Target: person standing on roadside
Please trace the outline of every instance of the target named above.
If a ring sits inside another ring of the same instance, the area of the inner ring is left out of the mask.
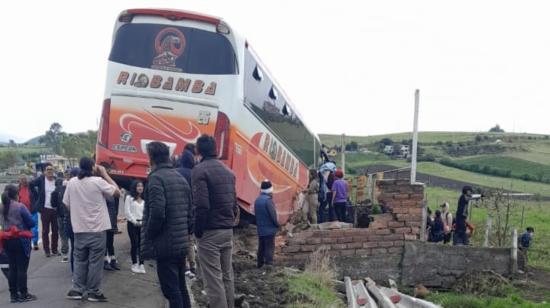
[[[53,252],[54,256],[59,254],[58,249],[58,232],[57,213],[51,204],[51,195],[55,188],[55,182],[54,169],[52,165],[46,162],[45,167],[45,173],[34,180],[29,184],[29,188],[36,193],[35,208],[40,213],[42,226],[42,243],[44,251],[46,257],[50,257]],[[51,231],[51,242],[50,239],[50,229]]]
[[[27,175],[22,175],[19,181],[19,202],[23,203],[28,209],[32,216],[33,221],[35,226],[31,230],[33,234],[32,242],[31,242],[33,250],[38,250],[39,231],[38,226],[38,212],[33,209],[33,196],[32,192],[29,187],[29,183]]]
[[[131,187],[130,194],[125,197],[125,214],[127,222],[127,228],[131,246],[131,257],[132,263],[131,272],[145,274],[144,261],[141,255],[141,251],[140,247],[141,243],[141,230],[143,218],[144,204],[143,194],[144,190],[144,183],[140,180],[136,180],[132,182]]]
[[[163,142],[152,142],[147,145],[147,152],[149,157],[151,169],[147,179],[147,190],[143,216],[142,237],[142,256],[146,259],[156,259],[158,277],[163,295],[168,299],[171,308],[191,307],[190,299],[186,284],[184,262],[188,247],[189,232],[191,216],[191,192],[187,181],[174,168],[169,156],[169,148]]]
[[[3,222],[2,220],[2,231],[12,233],[11,238],[3,240],[4,249],[7,256],[9,265],[8,280],[11,303],[33,301],[38,298],[28,292],[27,279],[27,272],[30,260],[31,244],[30,238],[32,235],[30,230],[34,225],[31,215],[27,208],[24,204],[18,202],[18,188],[13,185],[7,185],[1,197]],[[25,237],[20,234],[21,231],[28,231],[29,236]]]
[[[217,159],[216,140],[212,137],[205,134],[198,138],[196,145],[198,154],[202,156],[201,162],[193,169],[192,178],[194,221],[194,233],[198,243],[198,254],[200,267],[210,306],[214,308],[225,307],[230,308],[234,307],[234,279],[232,263],[232,250],[233,228],[237,211],[237,203],[235,185],[235,176],[232,171]]]
[[[192,191],[192,181],[191,177],[192,171],[195,165],[195,145],[192,143],[187,143],[181,157],[178,163],[178,168],[176,169],[186,180]],[[189,241],[190,245],[187,254],[187,259],[189,264],[189,268],[186,274],[191,275],[189,274],[196,275],[196,260],[194,244],[193,237],[191,233],[189,236]],[[191,213],[190,217],[193,217],[192,206],[191,209]]]
[[[111,271],[120,270],[115,253],[114,242],[114,237],[118,230],[117,225],[117,212],[116,208],[118,207],[119,198],[112,196],[106,196],[106,202],[109,215],[109,218],[112,228],[106,231],[106,248],[104,260],[104,270]]]
[[[279,227],[275,206],[272,199],[273,191],[272,183],[268,180],[264,180],[261,184],[261,191],[260,196],[256,199],[254,207],[257,228],[258,240],[257,267],[260,268],[265,265],[273,265],[273,257],[275,246],[275,237]]]
[[[68,262],[68,239],[67,235],[65,231],[65,226],[63,222],[65,214],[65,207],[62,202],[66,186],[65,187],[66,183],[63,179],[59,178],[55,180],[55,189],[51,196],[51,203],[52,207],[56,210],[57,214],[57,219],[59,234],[62,243],[61,248],[62,258],[61,262],[65,263]]]
[[[66,298],[80,300],[85,297],[92,302],[103,302],[107,301],[100,288],[103,272],[103,261],[106,245],[106,231],[112,228],[106,203],[105,196],[120,196],[120,191],[103,166],[96,165],[91,158],[83,157],[79,163],[80,171],[78,177],[72,178],[67,185],[63,200],[64,205],[70,210],[70,216],[75,238],[74,244],[74,260],[73,285]]]
[[[70,213],[70,209],[63,203],[64,208],[63,210],[65,213],[63,221],[65,231],[70,243],[70,254],[71,272],[74,272],[74,246],[75,248],[74,241],[74,234],[71,222]],[[66,186],[71,179],[78,176],[80,172],[80,168],[74,167],[69,172],[69,178],[65,186]]]
[[[467,233],[467,227],[468,209],[469,201],[471,200],[473,191],[472,187],[468,186],[464,186],[462,190],[462,194],[459,199],[458,205],[455,217],[455,228],[453,238],[453,245],[469,245],[469,239]]]
[[[310,177],[308,187],[306,191],[306,200],[308,207],[307,213],[305,213],[306,219],[312,224],[317,224],[317,220],[319,207],[319,199],[318,195],[319,191],[319,183],[318,174],[316,169],[310,169]]]

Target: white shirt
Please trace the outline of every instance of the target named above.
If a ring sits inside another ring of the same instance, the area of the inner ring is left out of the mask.
[[[53,207],[51,205],[51,195],[52,193],[55,189],[55,179],[50,181],[46,177],[45,180],[45,200],[44,207],[46,208],[53,209]]]
[[[128,194],[125,200],[125,213],[126,219],[134,224],[139,220],[140,221],[142,220],[143,216],[144,205],[144,201],[143,199],[139,202],[129,195]]]
[[[101,232],[112,228],[106,203],[105,196],[112,196],[117,188],[99,177],[93,176],[91,177],[86,177],[81,180],[76,177],[72,178],[67,185],[64,195],[63,202],[70,210],[70,217],[74,233],[93,232]]]

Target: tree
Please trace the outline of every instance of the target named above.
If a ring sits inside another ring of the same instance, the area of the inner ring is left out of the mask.
[[[10,139],[9,142],[9,147],[16,147],[16,144],[14,140],[12,139]]]
[[[505,131],[498,125],[500,124],[496,124],[496,126],[491,128],[489,131],[489,132],[500,133],[504,133]]]
[[[66,133],[62,132],[62,127],[58,122],[54,122],[46,132],[44,136],[40,138],[40,142],[42,142],[52,149],[53,153],[61,155],[62,153],[62,141]]]
[[[17,154],[15,151],[11,150],[8,151],[0,153],[0,169],[4,170],[12,166],[17,163],[18,159]]]

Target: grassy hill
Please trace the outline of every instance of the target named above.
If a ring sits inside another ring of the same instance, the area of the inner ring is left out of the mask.
[[[482,186],[525,192],[550,197],[550,141],[547,135],[529,134],[469,132],[419,132],[419,138],[420,150],[419,159],[418,172]],[[376,152],[380,147],[378,142],[384,138],[388,138],[397,143],[410,138],[410,133],[391,134],[361,137],[357,136],[348,137],[347,142],[355,141],[361,146],[365,146],[372,152],[366,153],[347,153],[347,170],[354,171],[373,165],[388,165],[398,167],[405,167],[411,164],[401,159],[392,159],[381,153]],[[321,135],[322,142],[330,146],[340,141],[340,135]],[[440,163],[450,161],[469,167],[474,166],[476,168],[461,168]],[[494,170],[506,170],[498,176],[492,175]]]
[[[522,133],[499,133],[477,132],[431,132],[419,132],[419,143],[427,143],[448,142],[448,141],[456,143],[461,142],[474,141],[478,135],[488,136],[490,139],[505,138],[532,138],[545,139],[546,135]],[[404,140],[412,139],[412,132],[407,132],[405,133],[397,133],[380,135],[362,136],[346,136],[347,143],[354,141],[361,145],[371,144],[385,138],[389,138],[397,142]],[[339,145],[341,137],[340,135],[325,134],[320,134],[319,136],[324,144],[330,146]]]

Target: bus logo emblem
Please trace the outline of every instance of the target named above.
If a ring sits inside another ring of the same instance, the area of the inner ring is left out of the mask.
[[[123,132],[120,137],[120,140],[124,143],[128,143],[132,140],[132,136],[133,137],[131,133],[127,132]]]
[[[172,27],[163,28],[156,36],[155,41],[155,50],[157,55],[153,60],[151,68],[156,69],[171,71],[181,72],[182,70],[176,67],[176,61],[183,53],[186,44],[186,40],[184,34],[176,28]]]

